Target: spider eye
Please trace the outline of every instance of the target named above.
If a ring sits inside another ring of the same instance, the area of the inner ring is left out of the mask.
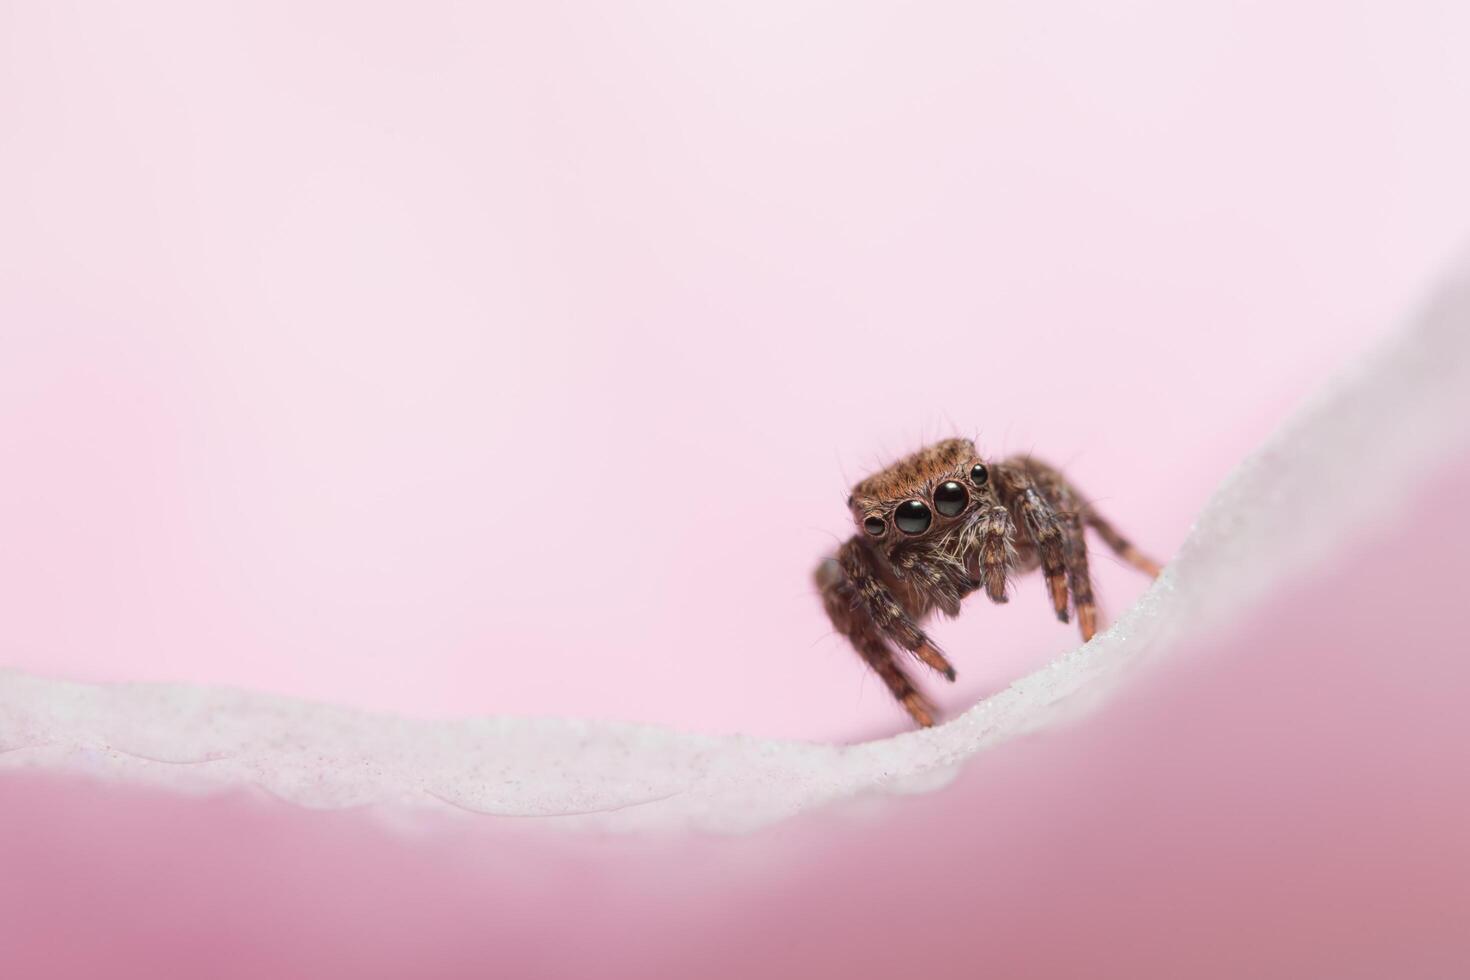
[[[926,504],[918,500],[908,500],[899,505],[895,512],[894,520],[897,527],[906,534],[920,534],[929,527],[932,519],[931,511]]]
[[[869,517],[864,520],[863,525],[866,532],[870,535],[876,537],[882,535],[886,528],[884,521],[880,518],[876,517]]]
[[[958,481],[948,481],[935,488],[933,498],[936,510],[942,515],[948,517],[953,517],[961,513],[967,505],[968,497],[966,490]]]
[[[977,463],[972,468],[970,472],[970,478],[973,484],[978,487],[984,485],[988,479],[988,469],[982,464]]]

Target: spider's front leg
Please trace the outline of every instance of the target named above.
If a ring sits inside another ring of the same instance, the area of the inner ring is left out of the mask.
[[[892,642],[909,650],[927,665],[951,680],[955,677],[954,669],[938,649],[913,622],[878,576],[861,542],[853,538],[840,549],[837,558],[824,560],[816,571],[815,580],[823,599],[824,607],[836,631],[845,636],[916,722],[925,727],[933,725],[936,712],[934,706],[920,693],[907,673],[897,661]]]
[[[918,725],[925,727],[933,726],[936,709],[919,691],[905,670],[897,663],[892,649],[870,617],[862,610],[857,594],[836,559],[825,559],[817,570],[814,578],[822,596],[825,609],[835,629],[850,641],[854,648],[885,684],[894,698],[901,704]]]
[[[874,558],[862,540],[853,537],[838,551],[837,560],[847,581],[851,585],[858,606],[887,639],[913,654],[924,663],[951,681],[955,679],[955,670],[936,645],[923,631],[898,601],[879,575]]]

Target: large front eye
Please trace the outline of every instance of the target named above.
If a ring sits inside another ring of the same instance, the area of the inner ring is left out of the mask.
[[[876,537],[881,536],[884,532],[886,528],[884,522],[881,518],[874,516],[870,516],[864,520],[863,525],[866,532],[870,535]]]
[[[929,527],[932,519],[931,511],[926,504],[918,500],[908,500],[899,505],[894,514],[894,521],[899,530],[907,534],[920,534]]]
[[[959,482],[953,481],[948,481],[935,488],[933,498],[936,510],[942,515],[948,517],[953,517],[961,513],[967,504],[968,498],[967,492]]]

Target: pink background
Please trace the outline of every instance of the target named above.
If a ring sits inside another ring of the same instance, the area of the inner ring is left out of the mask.
[[[1396,519],[1343,551],[1339,570],[1295,581],[1210,641],[1171,649],[1169,661],[1085,720],[982,752],[946,790],[806,814],[756,834],[734,837],[575,834],[523,819],[426,820],[408,835],[357,811],[318,812],[244,793],[202,799],[39,774],[0,773],[0,948],[15,977],[482,977],[1119,978],[1291,978],[1446,980],[1470,975],[1465,913],[1470,906],[1470,717],[1463,708],[1470,665],[1460,641],[1470,551],[1425,552],[1424,541],[1469,539],[1470,458],[1464,458],[1406,496]]]
[[[808,583],[811,566],[846,533],[845,488],[872,466],[941,434],[976,434],[990,453],[1030,449],[1061,463],[1150,551],[1167,557],[1216,481],[1328,370],[1365,345],[1457,241],[1470,198],[1465,5],[1417,3],[1174,4],[260,4],[0,4],[0,597],[0,663],[60,677],[219,682],[422,715],[565,714],[664,722],[696,729],[840,739],[902,728],[902,716],[826,625]],[[943,701],[956,711],[1075,643],[1029,582],[1007,610],[980,605],[936,631],[962,673]],[[1107,558],[1098,560],[1103,598],[1116,614],[1143,585]]]
[[[807,575],[845,530],[844,488],[871,466],[939,434],[972,433],[993,453],[1032,448],[1066,466],[1140,544],[1167,557],[1219,478],[1331,369],[1372,342],[1464,234],[1470,195],[1470,5],[1422,2],[554,4],[0,3],[0,665],[61,677],[218,682],[421,715],[562,714],[658,721],[700,730],[846,739],[901,729],[902,717],[824,624]],[[427,822],[410,836],[357,812],[318,813],[242,794],[200,799],[34,772],[0,776],[0,971],[8,976],[777,976],[1456,977],[1470,974],[1470,806],[1461,612],[1467,555],[1423,543],[1465,541],[1470,462],[1461,458],[1401,507],[1398,527],[1371,536],[1076,726],[1011,743],[972,761],[949,790],[803,817],[743,838],[560,835],[518,821]],[[1076,642],[1048,617],[1035,582],[1005,611],[979,605],[937,631],[962,672],[943,702],[956,711]],[[1102,595],[1116,614],[1143,584],[1101,558]]]

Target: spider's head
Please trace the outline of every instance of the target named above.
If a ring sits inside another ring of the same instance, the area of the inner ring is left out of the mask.
[[[860,533],[890,551],[909,543],[942,541],[950,536],[976,508],[978,500],[990,498],[989,471],[969,439],[949,439],[926,447],[856,484],[847,502]]]

